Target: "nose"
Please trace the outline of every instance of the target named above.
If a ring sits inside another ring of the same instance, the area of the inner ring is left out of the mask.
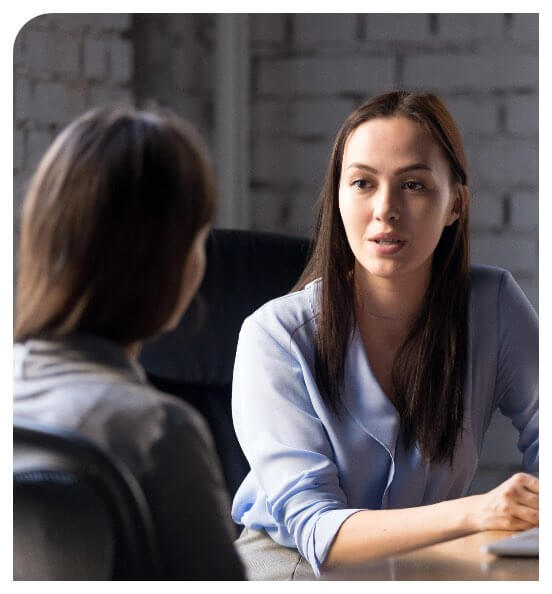
[[[399,198],[394,192],[392,187],[388,185],[382,185],[374,197],[374,217],[378,220],[383,222],[392,221],[397,221],[400,217],[400,209]]]

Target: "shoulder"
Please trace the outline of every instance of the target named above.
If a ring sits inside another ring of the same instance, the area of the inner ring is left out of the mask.
[[[115,398],[106,391],[104,398],[104,406],[112,411],[110,416],[112,421],[116,419],[130,430],[131,428],[146,430],[153,436],[165,439],[169,436],[185,436],[186,441],[197,441],[204,443],[210,440],[210,434],[206,422],[197,410],[186,402],[174,396],[158,390],[150,384],[142,384],[128,383],[117,387],[117,397]]]
[[[511,304],[515,304],[523,309],[534,311],[533,307],[514,277],[508,270],[499,267],[480,265],[473,265],[471,269],[471,290],[472,304],[476,307],[483,304],[492,303],[499,309],[508,309]]]
[[[246,332],[253,328],[261,329],[270,335],[291,335],[301,328],[306,326],[313,327],[318,314],[318,292],[321,280],[317,279],[306,285],[303,289],[269,301],[262,306],[245,319],[242,328],[242,333]]]
[[[471,267],[470,276],[472,305],[476,307],[486,304],[497,304],[505,290],[508,291],[512,285],[518,286],[512,275],[508,270],[499,267],[486,265],[480,265],[478,264]]]
[[[506,276],[511,276],[511,273],[505,269],[499,267],[486,265],[475,264],[471,266],[470,275],[472,290],[483,290],[498,289]]]

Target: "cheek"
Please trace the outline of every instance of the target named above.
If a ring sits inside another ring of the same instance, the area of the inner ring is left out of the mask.
[[[206,257],[204,248],[202,247],[197,257],[197,268],[196,273],[197,277],[196,282],[198,288],[201,283],[204,277],[205,272],[206,268]]]
[[[204,248],[197,246],[194,250],[191,256],[186,276],[187,276],[187,283],[190,290],[195,291],[199,286],[204,276],[206,265],[206,260]]]
[[[364,227],[364,218],[362,210],[357,203],[354,198],[349,195],[345,192],[340,192],[339,197],[339,210],[344,227],[348,237],[357,230]]]

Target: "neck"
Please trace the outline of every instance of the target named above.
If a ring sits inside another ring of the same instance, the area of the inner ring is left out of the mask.
[[[421,310],[430,278],[431,271],[430,267],[421,274],[419,270],[414,273],[398,277],[391,278],[379,277],[368,273],[357,263],[355,270],[355,286],[357,306],[357,316],[364,321],[372,324],[376,322],[402,327],[409,327]]]

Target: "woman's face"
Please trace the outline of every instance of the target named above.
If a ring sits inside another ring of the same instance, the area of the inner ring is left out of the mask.
[[[450,225],[459,217],[458,204],[452,188],[450,167],[439,146],[422,126],[404,116],[372,119],[358,126],[350,135],[345,143],[339,191],[339,207],[349,244],[356,259],[356,268],[366,272],[368,277],[396,278],[407,274],[427,275],[431,268],[432,256],[445,226]]]
[[[210,230],[210,226],[205,226],[197,234],[192,244],[185,266],[183,274],[180,298],[173,314],[165,326],[164,330],[172,330],[177,326],[181,318],[187,309],[196,293],[203,279],[206,267],[205,244],[206,239]]]

